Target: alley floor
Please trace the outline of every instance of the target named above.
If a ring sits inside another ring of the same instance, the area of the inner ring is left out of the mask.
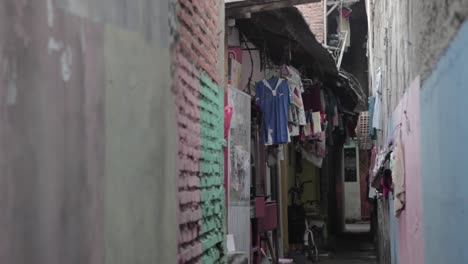
[[[377,264],[376,249],[372,243],[370,234],[368,233],[369,229],[369,224],[352,224],[347,226],[347,232],[342,236],[338,239],[337,243],[336,250],[330,257],[330,259],[321,261],[320,263],[327,264]]]

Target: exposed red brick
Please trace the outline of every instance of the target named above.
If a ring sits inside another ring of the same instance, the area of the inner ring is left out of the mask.
[[[177,112],[178,155],[177,160],[178,173],[177,178],[179,210],[178,215],[179,232],[178,237],[178,263],[200,263],[208,250],[204,252],[200,241],[221,231],[214,229],[201,235],[201,223],[206,223],[207,219],[203,219],[202,206],[219,203],[219,199],[216,195],[203,201],[201,199],[201,191],[207,188],[215,190],[224,183],[215,181],[208,187],[202,185],[206,180],[206,174],[203,182],[199,163],[207,161],[201,158],[201,125],[205,123],[200,120],[200,99],[207,100],[199,94],[201,85],[200,78],[201,72],[205,72],[216,85],[219,71],[217,68],[219,37],[217,33],[218,22],[223,18],[218,18],[218,9],[221,1],[213,0],[179,0],[176,12],[177,26],[179,37],[173,49],[174,55],[174,73],[173,91],[175,96]]]
[[[309,26],[312,32],[315,36],[318,42],[323,42],[324,16],[323,1],[320,2],[302,5],[297,6],[297,7],[302,14],[304,18]]]

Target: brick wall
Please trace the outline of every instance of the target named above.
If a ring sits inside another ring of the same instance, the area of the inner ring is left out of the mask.
[[[322,43],[323,41],[324,26],[323,1],[320,2],[302,5],[297,6],[297,7],[304,17],[312,32],[315,36],[318,42]]]
[[[224,134],[223,120],[224,116],[223,107],[224,94],[223,89],[219,87],[219,69],[218,57],[220,46],[217,31],[221,22],[219,12],[220,2],[215,0],[201,0],[197,1],[179,0],[177,6],[177,30],[178,36],[174,49],[174,80],[173,91],[176,97],[178,136],[178,165],[177,174],[178,178],[179,216],[178,263],[215,263],[224,262],[225,255],[225,247],[224,243],[225,231],[224,158],[223,154]]]

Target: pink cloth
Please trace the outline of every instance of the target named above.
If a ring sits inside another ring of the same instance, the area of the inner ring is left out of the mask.
[[[226,105],[224,111],[224,136],[227,140],[230,127],[230,123],[232,118],[233,112],[233,107],[228,105]]]
[[[382,179],[381,180],[381,184],[383,187],[383,195],[385,199],[388,199],[390,191],[392,190],[392,178],[384,175]],[[385,180],[386,178],[387,180],[387,181]]]
[[[349,19],[350,15],[351,15],[351,11],[349,9],[345,8],[342,10],[342,14],[344,18]]]
[[[322,111],[323,108],[321,102],[321,90],[319,86],[313,86],[307,88],[307,92],[302,95],[304,106],[305,111],[313,110],[314,112],[321,111]]]

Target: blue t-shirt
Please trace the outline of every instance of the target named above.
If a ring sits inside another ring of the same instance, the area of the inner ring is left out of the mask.
[[[256,101],[263,113],[263,141],[265,145],[283,144],[287,144],[289,140],[288,127],[288,112],[291,101],[291,96],[288,84],[286,80],[279,78],[270,78],[272,79],[260,81],[257,85],[256,90]]]

